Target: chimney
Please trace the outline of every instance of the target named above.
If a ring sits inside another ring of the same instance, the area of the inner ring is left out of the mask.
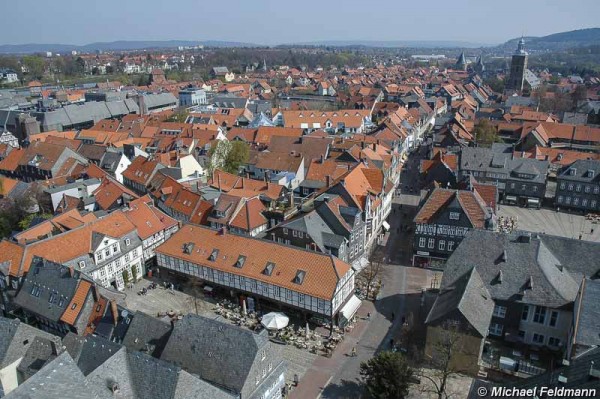
[[[364,149],[365,149],[365,143],[364,139],[361,143],[361,148]]]
[[[323,164],[324,162],[324,158],[323,154],[321,154],[320,159],[320,163]]]
[[[118,310],[117,305],[115,300],[111,300],[110,303],[111,308],[111,312],[113,316],[113,324],[116,326],[118,322]]]
[[[372,143],[372,147],[373,151],[376,151],[376,143]]]
[[[220,230],[219,229],[219,234],[224,236],[225,235],[227,234],[227,228],[226,226],[222,226]]]
[[[292,207],[296,206],[294,204],[294,193],[292,189],[290,192],[290,207],[294,208]]]
[[[219,172],[218,177],[218,187],[220,193],[221,191],[221,177]]]
[[[330,175],[326,175],[326,185],[327,187],[331,187],[331,177]]]
[[[74,268],[73,266],[69,266],[69,273],[71,278],[73,278],[75,273]]]

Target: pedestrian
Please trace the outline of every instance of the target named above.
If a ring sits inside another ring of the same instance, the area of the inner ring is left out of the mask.
[[[351,353],[351,357],[356,357],[356,349],[355,345],[352,349]]]
[[[371,316],[371,314],[369,311],[367,314],[367,320],[370,320]]]
[[[590,234],[593,234],[594,232],[594,228],[591,228],[591,230]]]
[[[391,319],[393,322],[395,318],[395,314],[393,311],[391,314]]]
[[[294,384],[294,386],[298,386],[299,382],[299,378],[297,374],[294,374],[293,380]]]

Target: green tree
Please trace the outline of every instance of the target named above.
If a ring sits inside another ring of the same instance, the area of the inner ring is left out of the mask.
[[[380,353],[373,358],[366,362],[362,362],[360,366],[360,372],[368,393],[375,399],[401,399],[408,395],[410,382],[413,375],[413,371],[403,355],[398,352],[393,352],[385,351]]]
[[[220,169],[229,173],[236,174],[239,172],[239,168],[247,162],[249,158],[249,149],[248,145],[240,141],[236,141],[232,142],[224,140],[220,140],[215,146],[210,149],[209,154],[210,159],[209,168],[209,174],[212,174],[213,170]]]
[[[239,168],[247,163],[249,159],[249,146],[241,141],[234,141],[226,159],[225,166],[225,171],[236,174],[239,172]]]
[[[24,56],[22,60],[23,64],[27,67],[29,71],[29,75],[35,79],[40,79],[43,77],[45,66],[45,62],[43,58],[39,56],[33,55]]]
[[[485,119],[480,119],[475,125],[473,132],[475,142],[478,146],[489,147],[493,144],[492,143],[500,141],[495,127],[491,124],[489,120]]]
[[[185,110],[186,109],[182,109],[178,111],[165,120],[168,122],[172,122],[185,123],[190,113]]]
[[[505,81],[496,77],[492,77],[492,78],[487,79],[483,82],[486,84],[495,92],[498,93],[503,93],[505,88]]]

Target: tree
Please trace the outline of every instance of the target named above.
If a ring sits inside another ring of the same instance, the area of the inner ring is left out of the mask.
[[[574,91],[571,95],[573,102],[573,106],[574,110],[577,110],[578,103],[587,100],[587,87],[584,85],[578,85]]]
[[[431,353],[428,354],[428,365],[433,368],[432,373],[425,373],[422,368],[418,375],[419,377],[428,380],[431,384],[431,388],[423,385],[423,392],[433,393],[439,399],[446,399],[450,396],[447,392],[447,384],[450,377],[455,375],[464,373],[469,371],[470,364],[463,359],[466,357],[472,357],[477,358],[478,354],[468,348],[465,344],[460,328],[460,323],[445,322],[440,327],[439,333],[431,347]]]
[[[484,81],[484,83],[488,85],[494,92],[499,93],[503,93],[505,88],[505,81],[496,77],[492,77]]]
[[[45,62],[43,58],[39,56],[33,55],[28,56],[24,56],[22,60],[23,64],[27,67],[30,76],[31,76],[35,79],[40,79],[43,77],[45,66]]]
[[[379,276],[383,268],[383,259],[381,254],[374,252],[371,256],[369,263],[361,273],[361,276],[365,281],[367,285],[367,294],[366,296],[368,300],[371,293],[371,289],[373,288],[373,284]]]
[[[209,154],[210,159],[209,166],[209,174],[212,174],[213,170],[220,169],[229,173],[236,174],[239,172],[239,168],[249,160],[249,146],[240,141],[236,141],[232,142],[224,140],[220,140],[215,146],[210,149]]]
[[[480,146],[490,147],[492,143],[500,141],[495,128],[488,119],[480,119],[475,125],[473,133],[475,139],[475,143]]]
[[[182,109],[177,112],[176,112],[172,115],[166,120],[168,122],[172,122],[185,123],[190,113],[183,109]]]
[[[380,353],[373,358],[366,362],[362,362],[360,366],[360,373],[365,384],[366,389],[371,396],[376,399],[400,399],[408,395],[410,382],[413,375],[413,371],[404,357],[401,353],[397,352],[384,351]]]

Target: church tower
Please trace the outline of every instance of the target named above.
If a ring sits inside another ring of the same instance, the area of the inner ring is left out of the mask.
[[[524,47],[525,43],[523,37],[519,41],[516,52],[513,54],[511,63],[509,79],[506,85],[507,89],[522,91],[524,82],[525,70],[527,69],[528,53],[526,52]]]
[[[466,71],[467,67],[467,63],[466,58],[464,52],[461,52],[461,53],[457,59],[455,66],[456,69]]]

